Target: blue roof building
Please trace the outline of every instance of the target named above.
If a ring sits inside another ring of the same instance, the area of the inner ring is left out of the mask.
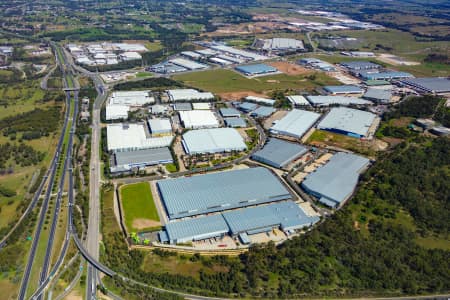
[[[359,176],[369,164],[369,159],[357,155],[339,152],[332,157],[328,163],[319,168],[314,172],[307,175],[301,186],[309,193],[318,198],[321,203],[331,207],[337,207],[343,204],[352,194],[358,182]]]
[[[380,69],[381,67],[380,65],[373,63],[369,61],[350,61],[348,62],[342,62],[341,65],[347,69],[351,71],[369,70]]]
[[[168,179],[157,181],[157,186],[163,203],[166,209],[169,218],[174,219],[220,211],[252,205],[289,199],[291,195],[284,185],[267,168],[258,167],[252,168],[212,173],[190,177],[185,177],[172,179]]]
[[[308,149],[298,144],[293,143],[274,138],[270,138],[263,148],[255,153],[251,157],[252,159],[280,169],[285,168],[288,164],[302,156],[308,151]]]
[[[257,104],[249,102],[242,102],[244,103],[240,103],[238,106],[239,109],[247,113],[256,109],[258,106]]]
[[[249,65],[243,65],[235,67],[236,70],[248,76],[259,75],[265,74],[278,72],[279,71],[275,68],[271,66],[264,64],[253,64]]]
[[[250,114],[252,117],[261,118],[269,117],[271,115],[277,110],[273,108],[265,106],[261,106],[251,112]]]
[[[247,123],[246,123],[245,119],[241,118],[224,118],[224,122],[227,127],[236,128],[242,128],[247,127]]]
[[[220,113],[224,118],[233,117],[240,117],[240,112],[237,110],[233,108],[222,108],[220,109]]]
[[[369,72],[360,72],[358,73],[360,77],[364,80],[391,80],[400,79],[413,78],[415,77],[411,74],[406,72],[393,71],[373,72]]]

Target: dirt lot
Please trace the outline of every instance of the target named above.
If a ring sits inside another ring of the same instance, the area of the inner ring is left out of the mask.
[[[248,96],[267,97],[266,95],[260,93],[256,93],[252,91],[241,91],[239,92],[232,92],[220,93],[218,94],[222,99],[227,100],[233,100],[231,101],[239,100]]]
[[[232,24],[228,25],[219,27],[215,32],[204,33],[204,35],[211,36],[216,36],[227,35],[232,34],[237,35],[256,34],[261,33],[272,32],[273,30],[277,30],[288,29],[292,31],[299,31],[299,28],[295,27],[296,26],[288,25],[283,23],[275,22],[255,22],[251,23]]]
[[[138,229],[142,229],[152,227],[160,226],[161,224],[161,222],[145,219],[136,219],[134,220],[133,221],[133,227],[137,228]]]
[[[313,73],[312,71],[297,65],[287,62],[272,62],[268,64],[276,68],[280,71],[288,75],[300,75]]]

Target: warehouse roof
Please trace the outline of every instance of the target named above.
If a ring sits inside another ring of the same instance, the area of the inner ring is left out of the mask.
[[[224,118],[225,125],[228,127],[236,128],[237,127],[245,127],[247,126],[246,122],[243,118],[239,118],[233,117],[231,118]]]
[[[204,69],[208,67],[208,66],[204,64],[198,63],[194,61],[182,58],[175,58],[168,61],[171,63],[191,70]]]
[[[217,215],[213,215],[199,218],[195,218],[176,222],[172,222],[166,223],[165,228],[169,241],[174,242],[180,242],[203,239],[217,236],[228,233],[229,229],[222,215],[218,214]]]
[[[364,72],[359,72],[359,76],[366,80],[389,80],[396,79],[411,78],[415,77],[411,74],[406,72],[393,71],[373,72],[366,72],[362,71]]]
[[[245,99],[246,101],[258,103],[266,105],[273,106],[275,104],[276,100],[272,99],[265,98],[254,96],[247,96]]]
[[[211,108],[211,103],[207,102],[194,102],[196,103],[192,103],[193,109],[196,110],[210,110]]]
[[[376,101],[385,102],[390,102],[390,100],[392,96],[392,90],[388,89],[372,88],[368,88],[366,92],[363,96],[363,98],[364,98]]]
[[[220,110],[220,114],[224,117],[238,117],[240,116],[240,112],[237,110],[233,108],[221,108]]]
[[[403,80],[402,83],[406,84],[423,91],[431,93],[445,93],[450,92],[450,79],[446,78],[440,78],[433,77],[431,78],[416,78]]]
[[[129,106],[125,105],[111,105],[107,104],[105,110],[105,116],[106,120],[128,119],[128,111],[130,110]]]
[[[252,64],[250,65],[244,65],[236,66],[235,68],[236,70],[245,74],[252,75],[262,74],[269,73],[278,72],[278,70],[274,67],[264,64]]]
[[[174,110],[179,111],[189,111],[193,108],[191,103],[183,102],[179,102],[174,104]]]
[[[320,167],[314,172],[309,174],[302,183],[302,187],[309,192],[318,197],[323,199],[327,204],[334,204],[330,206],[336,206],[350,197],[356,186],[358,181],[359,175],[362,171],[369,163],[368,159],[357,155],[340,152],[334,155],[324,166]]]
[[[272,133],[290,136],[297,138],[301,138],[309,129],[319,118],[320,114],[308,111],[296,109],[293,110],[271,127],[270,130]]]
[[[131,151],[116,152],[114,155],[115,159],[115,166],[111,166],[111,172],[127,171],[134,167],[140,166],[153,165],[174,162],[170,151],[168,147],[161,147],[163,148],[146,149]]]
[[[192,130],[185,133],[182,141],[185,151],[190,154],[203,153],[216,153],[234,151],[241,151],[247,149],[246,145],[242,137],[237,130],[230,128],[216,128],[212,129],[206,129]]]
[[[361,88],[357,86],[353,85],[339,85],[337,86],[325,86],[324,89],[326,91],[333,94],[360,94],[364,92],[365,91]]]
[[[340,64],[348,69],[353,70],[372,69],[376,69],[381,68],[381,66],[377,64],[367,61],[352,61],[348,62],[343,62]]]
[[[310,104],[306,99],[304,96],[298,95],[289,95],[291,96],[287,96],[287,98],[292,104],[297,105],[310,105]]]
[[[255,42],[255,47],[257,48],[261,48],[264,50],[279,50],[300,49],[304,49],[303,41],[294,39],[286,38],[273,38],[271,39],[260,39]]]
[[[172,143],[173,136],[168,136],[151,138],[146,136],[145,129],[143,124],[133,124],[118,123],[114,124],[107,124],[107,137],[108,151],[123,151],[156,148],[168,146]]]
[[[169,179],[157,181],[157,185],[161,194],[161,198],[171,219],[225,210],[257,204],[290,199],[291,195],[278,179],[267,169],[260,167],[252,168],[212,173],[190,177],[185,177],[173,179]]]
[[[155,118],[153,119],[148,119],[148,124],[150,128],[151,133],[154,134],[169,132],[173,131],[172,130],[170,119],[164,118]]]
[[[185,128],[208,128],[219,127],[219,123],[215,115],[212,111],[208,110],[193,110],[189,111],[179,111],[180,118]]]
[[[110,98],[109,103],[109,104],[120,105],[137,106],[141,106],[150,103],[154,103],[155,99],[154,98],[150,96],[150,91],[148,90],[144,90],[146,91],[117,91],[113,92]]]
[[[263,118],[264,117],[268,117],[277,110],[271,107],[261,106],[251,112],[250,114],[251,116]]]
[[[322,129],[335,131],[354,134],[360,136],[367,136],[369,128],[371,127],[376,117],[376,115],[372,113],[364,111],[342,107],[338,107],[336,108],[332,108],[328,114],[321,120],[317,127],[318,129]]]
[[[308,101],[314,106],[327,106],[335,104],[344,105],[348,105],[352,104],[357,105],[368,105],[372,104],[372,102],[359,98],[355,97],[337,96],[307,96]]]
[[[210,100],[214,99],[214,95],[212,93],[208,92],[200,92],[194,89],[177,89],[175,90],[168,90],[167,93],[171,101],[180,101],[201,100]]]
[[[264,60],[268,58],[267,56],[260,55],[256,53],[243,50],[232,47],[217,43],[210,45],[210,49],[211,48],[215,50],[228,53],[242,57],[249,58],[253,60]]]
[[[244,111],[247,112],[251,111],[257,108],[258,106],[256,104],[248,102],[244,102],[239,104],[239,108]]]
[[[262,162],[277,168],[282,168],[301,156],[306,153],[308,149],[298,144],[284,141],[279,139],[274,138],[270,138],[263,148],[252,155],[251,158],[258,161]]]

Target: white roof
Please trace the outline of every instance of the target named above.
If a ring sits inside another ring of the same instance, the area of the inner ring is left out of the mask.
[[[123,119],[127,119],[128,117],[129,106],[125,105],[106,105],[106,120],[112,120]]]
[[[208,92],[200,92],[194,89],[177,89],[175,90],[168,90],[167,93],[171,101],[179,101],[183,100],[187,101],[192,100],[209,100],[214,99],[214,95],[212,93]]]
[[[208,67],[207,65],[198,63],[187,59],[181,58],[175,58],[168,61],[174,64],[191,70],[200,69],[204,69]]]
[[[267,56],[259,55],[259,54],[243,50],[238,49],[220,44],[214,44],[210,46],[212,47],[211,48],[215,50],[224,52],[243,57],[248,58],[255,60],[264,60],[269,58]]]
[[[310,104],[304,96],[298,95],[289,95],[291,96],[287,96],[287,98],[292,104],[297,105],[310,105]]]
[[[260,43],[256,44],[265,50],[275,50],[294,49],[303,49],[304,47],[303,42],[300,40],[293,39],[287,38],[271,38],[273,39],[269,39],[261,40]]]
[[[198,102],[196,103],[192,103],[193,109],[196,110],[210,110],[211,108],[211,103],[205,102]]]
[[[332,104],[349,105],[349,104],[362,105],[368,105],[372,104],[372,102],[359,98],[355,97],[339,96],[307,96],[308,101],[313,105],[316,106],[328,106]]]
[[[152,134],[159,133],[171,132],[172,130],[170,119],[164,118],[155,118],[153,119],[148,119],[148,123]]]
[[[216,57],[212,57],[208,59],[210,60],[210,61],[224,65],[229,65],[234,64],[230,61],[226,60]]]
[[[107,137],[108,151],[118,151],[133,150],[166,147],[170,145],[173,139],[173,136],[154,137],[147,137],[145,131],[144,124],[132,124],[119,123],[115,124],[107,124]]]
[[[212,111],[206,110],[192,110],[190,111],[180,111],[179,114],[182,122],[185,128],[210,128],[219,127],[219,123],[216,117]]]
[[[186,132],[183,136],[183,145],[187,153],[191,154],[200,153],[214,153],[231,151],[235,150],[240,151],[247,149],[246,145],[242,137],[236,129],[230,128],[217,128],[213,129],[207,129],[193,130]]]
[[[148,89],[143,91],[117,91],[113,92],[109,100],[109,104],[116,105],[141,106],[150,103],[154,103],[155,99],[149,95],[150,91]]]
[[[274,105],[276,101],[272,99],[270,99],[254,96],[247,96],[245,99],[248,101],[259,103],[266,104],[272,106]]]
[[[140,59],[143,57],[137,52],[125,52],[120,54],[121,58],[126,59],[130,59],[128,60],[135,59]]]
[[[196,50],[194,51],[202,55],[208,56],[215,55],[217,52],[213,50],[209,49],[204,49],[200,50]]]
[[[113,43],[112,46],[118,50],[125,51],[144,52],[148,51],[147,50],[147,49],[143,44],[131,43]]]
[[[202,55],[198,53],[191,51],[185,51],[181,52],[181,54],[192,58],[196,58],[197,59],[202,57]]]
[[[301,138],[314,124],[319,118],[320,114],[308,111],[296,109],[293,110],[271,127],[270,130],[272,133],[290,136],[297,138]]]

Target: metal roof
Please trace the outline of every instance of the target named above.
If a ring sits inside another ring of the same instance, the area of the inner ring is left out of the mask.
[[[257,204],[289,199],[291,195],[285,187],[268,169],[260,167],[255,168],[241,169],[180,178],[161,180],[156,182],[162,199],[170,219],[178,218],[220,211]]]
[[[297,138],[301,138],[314,124],[319,118],[320,114],[308,111],[296,109],[293,110],[271,127],[270,131],[275,134],[285,135]]]
[[[331,131],[336,131],[347,134],[348,133],[362,137],[366,136],[376,117],[376,115],[372,113],[364,111],[342,107],[338,107],[336,108],[332,108],[328,114],[323,118],[317,126],[318,129],[330,130]]]
[[[190,60],[182,58],[175,58],[168,61],[176,65],[192,70],[203,69],[208,68],[208,65],[203,64]]]
[[[220,110],[220,114],[224,117],[239,117],[241,113],[237,110],[233,108],[221,108]]]
[[[369,99],[377,101],[386,102],[390,102],[390,100],[392,96],[392,90],[388,89],[372,88],[368,88],[366,92],[363,96],[363,98]]]
[[[214,99],[214,95],[212,93],[208,92],[200,92],[194,89],[177,89],[173,90],[168,90],[167,92],[168,96],[171,101],[182,101],[201,100],[210,100]]]
[[[150,128],[151,133],[154,134],[165,133],[172,132],[172,128],[171,124],[170,119],[156,118],[152,119],[148,119],[148,124]]]
[[[260,39],[256,41],[255,46],[255,47],[260,48],[264,50],[279,50],[300,49],[304,49],[303,41],[294,39],[286,38],[273,38],[271,39]]]
[[[235,68],[236,70],[245,74],[253,75],[277,72],[278,70],[275,68],[271,66],[264,64],[253,64],[249,65],[245,65],[237,66]]]
[[[335,104],[344,105],[348,105],[352,104],[359,105],[368,105],[372,104],[372,102],[359,98],[355,97],[337,96],[307,96],[308,101],[314,106],[327,106]]]
[[[292,104],[297,105],[310,105],[310,103],[308,102],[304,96],[300,95],[289,95],[291,96],[287,96],[287,98]]]
[[[155,98],[150,96],[150,90],[145,90],[143,91],[117,91],[113,92],[109,100],[109,104],[117,105],[140,106],[149,103],[155,103]]]
[[[219,122],[213,112],[209,110],[193,110],[189,111],[180,111],[179,114],[181,120],[185,128],[210,128],[219,127]]]
[[[355,70],[372,69],[376,69],[381,68],[381,66],[377,64],[367,61],[351,61],[347,62],[343,62],[340,64],[348,69]]]
[[[271,107],[261,106],[251,112],[250,115],[256,117],[267,117],[269,116],[277,110]]]
[[[131,169],[133,167],[140,166],[153,165],[163,163],[167,163],[174,162],[170,151],[168,147],[161,147],[163,148],[147,149],[133,151],[129,151],[117,152],[114,154],[115,158],[116,167],[127,169]]]
[[[277,168],[282,168],[284,167],[307,152],[308,149],[298,144],[293,143],[274,138],[270,138],[263,148],[252,155],[251,158],[258,161],[262,162]]]
[[[246,127],[247,125],[246,121],[242,118],[224,118],[225,125],[228,127],[233,127],[231,128],[240,127]]]
[[[253,103],[248,102],[244,102],[240,104],[239,103],[239,108],[244,111],[247,112],[251,111],[257,108],[259,106]]]
[[[110,120],[127,119],[128,117],[128,112],[130,109],[130,107],[126,105],[113,105],[107,104],[105,110],[105,116],[106,120]]]
[[[251,102],[253,102],[267,105],[272,106],[275,104],[276,100],[272,99],[265,98],[254,96],[248,96],[244,99]]]
[[[174,106],[174,110],[179,111],[187,111],[192,110],[192,105],[191,103],[183,102],[178,102],[180,103],[175,103]]]
[[[165,225],[165,230],[166,230],[169,241],[173,243],[178,242],[185,242],[195,240],[199,240],[219,236],[228,233],[229,229],[222,215],[218,214],[209,216],[197,218],[174,222],[170,222]]]
[[[434,93],[443,93],[450,92],[450,79],[446,78],[433,77],[431,78],[416,78],[403,80],[402,83],[406,84],[424,91]]]
[[[188,154],[205,153],[215,153],[235,151],[242,151],[248,148],[247,147],[242,137],[237,130],[230,128],[216,128],[212,129],[207,129],[191,130],[183,134],[182,144],[185,150]]]
[[[406,72],[392,71],[386,71],[382,72],[359,72],[359,76],[360,76],[365,80],[389,80],[396,79],[411,78],[415,77],[411,74]]]
[[[341,94],[354,93],[359,94],[364,92],[365,91],[361,88],[357,86],[353,85],[340,85],[336,86],[325,86],[324,89],[325,90],[330,93],[335,94]]]
[[[337,206],[351,196],[358,182],[359,175],[362,171],[369,163],[369,159],[357,155],[340,152],[332,156],[329,162],[318,168],[315,172],[308,174],[301,185],[307,191],[324,200],[329,200],[325,204],[329,205],[330,201]]]

